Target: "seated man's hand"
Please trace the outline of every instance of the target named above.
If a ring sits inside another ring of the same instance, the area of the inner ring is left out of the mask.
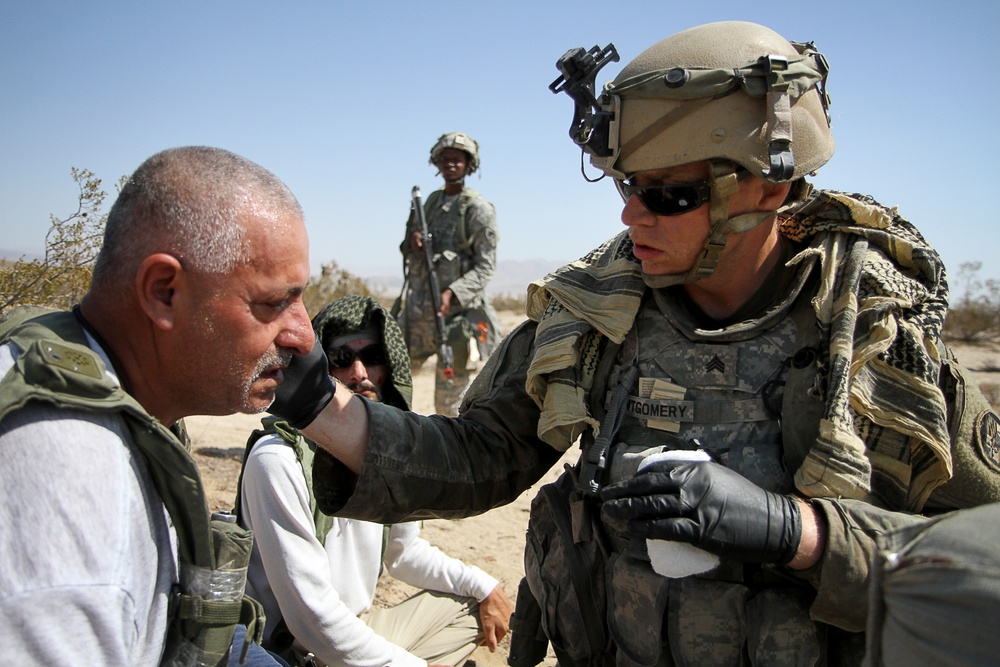
[[[602,492],[603,510],[610,518],[627,519],[633,536],[685,542],[723,557],[749,562],[788,563],[795,557],[802,533],[801,512],[793,498],[765,491],[737,473],[715,462],[681,462],[662,461],[653,464],[631,479],[606,487]]]
[[[487,646],[494,653],[499,643],[508,632],[510,619],[513,612],[513,607],[499,583],[486,598],[480,602],[479,609],[480,620],[484,634],[483,645]]]

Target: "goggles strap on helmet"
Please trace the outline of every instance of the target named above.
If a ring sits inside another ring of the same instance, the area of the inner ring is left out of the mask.
[[[794,172],[794,155],[791,150],[792,140],[792,125],[791,96],[789,92],[790,82],[780,74],[788,69],[788,59],[772,55],[766,58],[767,70],[779,75],[772,79],[766,93],[768,150],[770,166],[766,176],[776,181],[783,181],[791,179]]]

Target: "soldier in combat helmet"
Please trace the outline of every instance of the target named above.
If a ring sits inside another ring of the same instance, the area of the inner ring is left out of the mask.
[[[498,237],[494,206],[473,189],[465,185],[466,177],[476,172],[480,165],[479,146],[473,138],[461,132],[449,132],[440,137],[430,151],[429,163],[437,168],[444,181],[443,187],[429,194],[423,206],[428,231],[432,238],[433,261],[440,290],[440,312],[446,322],[446,342],[453,350],[453,377],[446,373],[445,360],[438,357],[435,390],[435,409],[438,414],[457,416],[459,404],[472,376],[469,368],[470,342],[475,340],[481,358],[485,360],[498,341],[498,320],[484,290],[495,273]],[[436,316],[426,261],[422,254],[425,244],[417,215],[412,211],[401,247],[406,275],[405,304],[397,317],[410,352],[411,367],[416,369],[438,351]]]
[[[595,71],[618,56],[611,48],[567,51],[552,89],[569,93],[577,103],[571,135],[622,194],[624,230],[583,258],[528,286],[528,321],[506,338],[470,388],[457,419],[408,415],[337,391],[331,400],[320,383],[323,365],[300,358],[271,410],[291,415],[342,464],[331,472],[355,485],[351,496],[317,498],[324,511],[383,521],[469,515],[514,499],[578,441],[580,462],[534,499],[525,554],[526,577],[560,665],[859,665],[864,656],[869,583],[880,536],[948,510],[980,506],[1000,500],[998,417],[940,338],[949,295],[942,261],[909,221],[868,196],[813,189],[806,179],[833,156],[826,89],[828,63],[812,44],[797,44],[754,22],[719,22],[691,28],[666,38],[637,56],[597,95],[592,89]],[[303,387],[322,399],[304,404]]]

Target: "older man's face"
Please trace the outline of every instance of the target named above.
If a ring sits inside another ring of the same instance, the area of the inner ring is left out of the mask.
[[[381,342],[371,338],[361,338],[347,343],[339,348],[339,354],[332,355],[328,353],[328,357],[338,357],[344,360],[338,367],[331,363],[330,374],[349,388],[355,393],[360,394],[371,400],[382,401],[382,389],[388,370],[385,360],[385,350]]]
[[[184,327],[185,336],[177,341],[183,348],[174,351],[179,362],[197,372],[198,382],[191,381],[182,386],[178,401],[193,403],[188,414],[229,414],[233,412],[257,413],[265,410],[274,398],[274,390],[282,380],[282,372],[294,354],[307,354],[313,345],[314,334],[301,296],[309,277],[308,242],[304,224],[298,216],[277,221],[255,220],[247,223],[247,242],[253,260],[225,275],[184,272],[198,298],[191,299],[190,320],[194,327]]]

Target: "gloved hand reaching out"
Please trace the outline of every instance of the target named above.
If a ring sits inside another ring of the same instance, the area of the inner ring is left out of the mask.
[[[267,412],[284,419],[293,427],[301,429],[311,424],[333,398],[336,390],[336,384],[329,374],[329,365],[325,352],[318,338],[313,348],[307,355],[293,355],[288,367],[283,371],[283,380],[275,390],[275,398]]]
[[[720,556],[742,561],[786,564],[794,558],[801,538],[802,522],[800,509],[792,497],[765,491],[737,473],[715,462],[688,462],[662,461],[649,466],[633,478],[605,487],[601,494],[604,501],[603,510],[611,518],[628,520],[632,536],[685,542]]]

